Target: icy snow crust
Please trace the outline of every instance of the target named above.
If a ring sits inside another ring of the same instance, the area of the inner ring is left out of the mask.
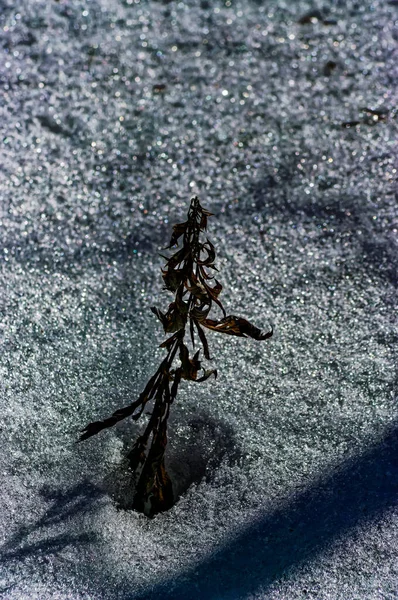
[[[1,210],[1,539],[0,596],[8,600],[258,599],[394,599],[398,595],[397,509],[398,490],[397,383],[397,161],[398,9],[395,2],[333,2],[326,8],[311,2],[85,0],[1,0],[1,144],[0,148]],[[168,243],[172,223],[183,221],[191,194],[196,192],[212,213],[209,236],[216,245],[227,312],[248,317],[261,327],[274,326],[274,338],[264,343],[208,334],[219,380],[184,386],[173,409],[169,440],[169,465],[181,497],[173,509],[152,519],[117,508],[131,492],[122,457],[144,424],[127,423],[76,446],[79,429],[134,400],[161,359],[162,334],[149,306],[165,307],[170,298],[161,289],[159,250]],[[346,128],[341,123],[360,120],[364,123]]]

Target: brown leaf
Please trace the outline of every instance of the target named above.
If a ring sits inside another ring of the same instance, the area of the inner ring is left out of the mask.
[[[81,431],[81,435],[78,441],[82,441],[87,439],[97,434],[104,429],[109,428],[113,426],[118,422],[133,414],[136,409],[142,402],[141,394],[139,399],[132,404],[122,409],[115,411],[112,416],[100,421],[93,422],[89,424],[83,429]]]
[[[181,236],[185,234],[187,228],[188,222],[188,221],[182,223],[176,224],[173,227],[173,232],[170,240],[170,244],[169,246],[170,248],[175,245],[177,244],[178,246],[178,240]]]
[[[164,257],[167,261],[167,268],[169,269],[173,269],[179,264],[183,262],[185,258],[189,255],[190,251],[189,249],[188,249],[184,246],[169,258]]]
[[[202,207],[200,207],[201,209],[202,214],[208,217],[210,216],[214,216],[214,213],[211,213],[211,212],[207,210]]]
[[[210,212],[200,207],[201,209],[201,215],[200,226],[199,226],[202,231],[205,231],[207,228],[207,219],[209,216],[213,216],[213,213]]]
[[[161,310],[156,307],[150,307],[150,310],[154,313],[164,326],[165,326],[166,320],[166,315]]]
[[[186,289],[195,296],[198,300],[203,301],[205,301],[208,297],[208,293],[204,287],[195,283],[193,283],[193,284],[189,286],[189,285],[185,284]]]
[[[186,278],[186,273],[185,269],[174,269],[170,268],[166,270],[162,270],[162,276],[165,284],[165,288],[170,291],[175,292],[181,284]]]
[[[268,332],[264,332],[245,319],[231,315],[218,321],[207,319],[201,321],[202,325],[212,330],[231,335],[243,337],[250,337],[259,341],[270,338],[273,334],[273,330]]]
[[[199,351],[196,352],[192,359],[189,358],[189,352],[187,347],[183,343],[180,349],[181,371],[181,378],[189,380],[197,380],[197,374],[201,364],[198,359],[199,355]]]
[[[133,472],[142,464],[145,462],[145,443],[143,438],[139,437],[133,447],[127,455],[127,459],[129,462],[130,467]]]
[[[190,316],[191,317],[195,319],[199,322],[201,322],[206,319],[208,314],[210,311],[212,302],[211,299],[206,302],[203,302],[200,306],[196,306],[192,309],[191,310],[189,314]]]
[[[215,278],[215,282],[216,284],[212,289],[211,287],[212,293],[212,297],[218,296],[216,297],[218,297],[221,292],[223,288],[223,287]]]
[[[206,284],[203,280],[203,284],[206,290],[208,291],[209,295],[214,301],[221,309],[224,315],[225,318],[226,316],[226,312],[221,302],[218,298],[218,294],[221,292],[222,288],[221,284],[220,284],[215,280],[217,284],[214,288],[212,288]]]
[[[179,336],[180,331],[179,333],[179,331],[175,333],[161,344],[158,346],[161,348],[169,348]]]
[[[175,305],[177,310],[181,315],[185,317],[185,321],[186,321],[186,317],[188,310],[188,303],[183,300],[183,295],[184,291],[182,287],[177,291],[175,298]]]
[[[214,263],[215,257],[215,249],[213,244],[207,239],[207,241],[203,244],[202,245],[202,251],[206,252],[208,257],[203,260],[202,260],[198,258],[197,260],[197,264],[200,265],[204,266],[208,265],[208,266]]]
[[[186,315],[181,314],[181,313],[176,307],[174,302],[170,304],[168,313],[166,315],[166,323],[164,329],[165,333],[169,333],[176,332],[185,327],[186,321]]]
[[[206,380],[212,375],[214,375],[215,380],[217,377],[217,371],[216,369],[212,369],[210,370],[204,370],[204,375],[197,379],[196,378],[196,382],[202,382]]]
[[[200,230],[205,231],[207,228],[207,216],[202,213],[200,224]]]
[[[200,280],[201,282],[214,279],[214,276],[208,274],[203,266],[199,266]],[[207,265],[207,268],[210,268],[215,270],[218,271],[218,269],[213,265]]]
[[[204,355],[207,360],[211,360],[210,356],[209,351],[208,343],[204,332],[203,330],[196,319],[191,319],[191,323],[194,322],[198,331],[199,337],[203,347],[204,353]]]
[[[177,302],[173,302],[169,304],[168,312],[165,314],[161,311],[155,307],[151,307],[152,312],[157,316],[162,323],[165,333],[170,333],[177,332],[185,327],[186,322],[187,318],[187,305],[180,298],[176,298]]]

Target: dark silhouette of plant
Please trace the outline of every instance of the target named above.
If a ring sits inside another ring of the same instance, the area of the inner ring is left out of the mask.
[[[271,338],[273,331],[263,332],[245,319],[231,315],[227,316],[219,297],[222,290],[221,284],[209,273],[210,269],[216,271],[214,245],[207,239],[203,242],[201,234],[206,231],[208,217],[213,214],[202,208],[198,198],[194,197],[191,201],[187,221],[174,225],[169,248],[177,247],[182,237],[182,246],[170,257],[165,257],[166,265],[162,272],[165,288],[174,294],[174,301],[170,303],[166,314],[155,307],[151,309],[161,322],[166,334],[172,334],[159,346],[166,349],[167,354],[137,400],[127,407],[118,410],[109,418],[91,423],[82,430],[81,441],[86,439],[130,416],[137,421],[150,401],[153,406],[145,431],[140,435],[127,457],[130,467],[137,477],[137,484],[132,508],[151,516],[172,506],[174,501],[171,481],[165,468],[164,456],[167,443],[167,423],[171,405],[176,397],[179,385],[183,379],[202,383],[212,375],[217,376],[216,369],[207,370],[202,367],[198,349],[192,357],[184,340],[188,326],[193,349],[195,348],[195,336],[199,338],[205,359],[210,360],[209,348],[204,329],[208,329],[225,334],[262,340]],[[208,317],[214,303],[222,310],[223,318],[215,320]],[[180,363],[174,369],[173,364],[177,358]]]

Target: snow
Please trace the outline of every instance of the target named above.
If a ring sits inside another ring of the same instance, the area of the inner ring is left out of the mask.
[[[398,596],[397,324],[397,68],[398,6],[383,0],[336,2],[327,7],[315,2],[72,0],[0,0],[1,83],[0,124],[1,318],[0,597],[9,600],[251,599],[374,600],[394,599]],[[193,193],[216,215],[209,220],[209,236],[217,250],[225,307],[263,327],[274,326],[274,338],[263,343],[208,334],[219,378],[198,385],[185,383],[173,408],[169,432],[168,461],[180,498],[172,509],[151,519],[119,507],[131,492],[122,457],[145,423],[126,422],[76,446],[80,428],[135,400],[160,360],[163,336],[149,306],[165,307],[169,298],[162,290],[160,251],[167,244],[173,223],[182,221]]]

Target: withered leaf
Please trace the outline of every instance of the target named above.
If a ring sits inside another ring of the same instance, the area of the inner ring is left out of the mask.
[[[202,213],[200,224],[200,230],[205,231],[207,228],[207,216],[203,214]]]
[[[214,279],[214,276],[208,274],[202,265],[199,268],[200,278],[201,282]],[[206,265],[207,268],[211,268],[217,271],[219,270],[213,265]]]
[[[81,430],[81,435],[79,441],[86,440],[92,436],[97,434],[104,429],[109,428],[113,426],[118,422],[133,414],[136,409],[142,402],[141,397],[132,404],[122,409],[120,409],[114,412],[111,417],[103,420],[90,423],[85,428]]]
[[[180,331],[179,333],[179,331],[177,332],[162,343],[158,346],[161,348],[169,348],[179,336]]]
[[[207,319],[201,321],[202,325],[210,329],[218,332],[241,337],[250,337],[259,341],[270,338],[273,334],[273,330],[266,333],[243,318],[230,315],[218,321]]]
[[[195,283],[191,285],[185,284],[187,291],[188,291],[201,301],[206,300],[208,297],[208,293],[204,287]]]
[[[212,293],[212,297],[216,296],[218,297],[221,292],[223,288],[223,287],[220,282],[218,282],[215,278],[215,281],[216,285],[212,288],[211,289]]]
[[[221,292],[222,288],[221,284],[219,284],[216,279],[216,286],[212,288],[206,284],[208,283],[203,282],[203,284],[206,290],[209,294],[209,295],[214,301],[221,309],[224,315],[224,317],[226,317],[226,313],[224,308],[221,302],[218,298],[218,294]]]
[[[191,323],[194,322],[198,331],[199,337],[203,347],[204,355],[207,360],[211,360],[210,356],[209,351],[208,343],[204,332],[203,330],[196,319],[191,319]]]
[[[161,310],[156,307],[150,307],[150,310],[154,313],[164,326],[165,326],[166,320],[166,315]]]
[[[190,335],[193,348],[195,347],[194,330],[194,323],[192,318],[191,317],[189,321],[190,325]]]
[[[206,252],[208,257],[203,260],[202,261],[199,257],[197,260],[197,264],[200,265],[204,266],[208,265],[209,267],[213,262],[214,264],[215,256],[215,249],[213,244],[207,239],[207,241],[203,244],[202,245],[202,251]]]
[[[104,420],[91,423],[81,430],[82,434],[78,441],[82,441],[98,433],[104,429],[112,427],[118,422],[132,415],[133,415],[133,419],[138,418],[142,413],[147,402],[151,400],[155,394],[158,388],[160,377],[165,361],[162,361],[161,365],[155,373],[149,380],[137,400],[130,405],[121,409],[116,410],[110,417]],[[139,406],[140,408],[138,416],[133,414]]]
[[[145,462],[145,443],[143,439],[139,437],[133,447],[128,454],[127,457],[130,467],[133,472],[137,470],[139,466]]]
[[[199,228],[200,226],[200,230],[205,231],[207,228],[207,219],[209,216],[213,216],[213,213],[210,212],[206,210],[201,207],[201,218]]]
[[[216,369],[212,369],[210,370],[204,370],[204,375],[197,379],[196,378],[196,382],[202,382],[206,380],[212,375],[214,375],[215,380],[217,377],[217,371]]]
[[[165,333],[171,333],[179,331],[181,329],[183,329],[186,323],[186,314],[183,314],[177,307],[175,302],[171,302],[169,306],[168,312],[165,314],[155,307],[151,307],[152,312],[157,316],[162,323]]]
[[[196,352],[192,359],[189,356],[189,352],[187,347],[183,343],[180,349],[181,371],[181,378],[189,380],[196,380],[198,371],[201,365],[200,361],[198,359],[199,355],[199,351]]]
[[[173,232],[170,240],[170,244],[169,246],[170,248],[175,245],[177,244],[178,246],[178,240],[181,236],[185,234],[187,228],[188,222],[188,221],[182,223],[176,224],[173,227]]]
[[[190,251],[190,250],[185,247],[183,247],[175,253],[169,258],[167,259],[166,257],[167,263],[168,270],[169,269],[173,269],[179,264],[184,261],[185,258],[189,255]]]
[[[214,216],[214,213],[212,213],[209,211],[200,206],[202,214],[208,217],[210,216]]]
[[[202,303],[200,306],[196,306],[191,309],[190,313],[190,317],[191,317],[200,322],[201,322],[206,319],[208,314],[210,311],[212,302],[211,299],[206,302]]]
[[[174,269],[170,268],[166,270],[162,270],[162,275],[165,285],[166,289],[170,291],[175,292],[181,284],[186,278],[186,274],[185,269]]]
[[[186,317],[188,310],[188,305],[183,299],[183,288],[181,287],[179,291],[177,293],[175,297],[175,306],[177,311],[186,319]]]

